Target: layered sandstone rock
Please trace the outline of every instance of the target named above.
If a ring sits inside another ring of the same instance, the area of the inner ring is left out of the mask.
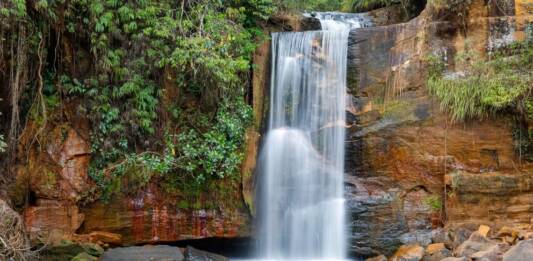
[[[400,244],[425,244],[432,228],[439,225],[439,219],[449,227],[473,226],[500,223],[525,224],[533,214],[533,205],[530,185],[533,174],[533,165],[519,158],[514,147],[512,118],[502,114],[486,120],[452,123],[425,88],[427,66],[425,59],[430,55],[437,55],[449,62],[448,71],[461,70],[452,63],[455,56],[465,50],[467,42],[474,42],[473,48],[484,53],[514,41],[525,40],[526,23],[533,20],[533,13],[526,7],[531,1],[509,1],[514,8],[495,11],[494,3],[486,5],[484,1],[474,1],[465,20],[466,32],[454,21],[448,21],[427,8],[420,16],[407,23],[380,27],[362,28],[351,32],[349,58],[349,91],[352,96],[352,104],[347,108],[349,129],[347,140],[346,182],[348,211],[352,217],[351,228],[352,251],[363,255],[392,254]],[[431,199],[436,197],[445,203],[446,214],[438,211],[425,204]],[[455,184],[448,183],[455,179]]]
[[[85,222],[79,232],[85,234],[94,231],[104,231],[116,233],[122,235],[122,244],[152,243],[215,237],[245,237],[250,235],[251,231],[249,214],[237,192],[235,198],[212,198],[198,199],[205,202],[199,204],[206,206],[207,200],[218,205],[207,208],[192,209],[178,204],[178,199],[171,197],[160,191],[154,186],[150,186],[143,191],[134,196],[124,196],[114,197],[110,202],[97,202],[83,209],[85,216]]]

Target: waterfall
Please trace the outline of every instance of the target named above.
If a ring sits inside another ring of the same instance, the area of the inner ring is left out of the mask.
[[[317,259],[338,260],[346,258],[346,244],[344,200],[343,189],[345,125],[347,50],[350,29],[363,26],[365,21],[361,16],[354,14],[328,13],[316,13],[324,30],[318,31],[272,33],[272,65],[269,124],[268,131],[261,153],[259,164],[261,179],[259,186],[259,248],[261,258],[280,260],[304,260]]]

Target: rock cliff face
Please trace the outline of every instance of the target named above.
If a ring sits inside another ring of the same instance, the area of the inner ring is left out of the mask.
[[[453,228],[477,226],[486,222],[494,226],[528,223],[533,215],[533,165],[519,158],[514,148],[513,119],[503,114],[483,121],[452,123],[425,89],[426,76],[424,59],[431,54],[441,55],[449,61],[465,49],[465,40],[469,38],[477,50],[487,52],[496,46],[525,38],[527,25],[533,21],[532,0],[509,1],[505,10],[475,0],[461,26],[455,21],[446,20],[427,7],[418,18],[396,25],[394,16],[374,21],[381,26],[359,29],[351,33],[349,50],[349,90],[351,102],[347,109],[348,129],[346,144],[346,192],[348,212],[351,217],[350,229],[351,251],[361,255],[392,254],[402,244],[418,243],[425,245],[431,243],[432,229],[444,225]],[[46,150],[30,152],[29,165],[21,167],[18,181],[32,191],[24,217],[31,236],[51,239],[76,238],[96,232],[110,232],[122,235],[119,244],[132,244],[212,237],[250,237],[254,208],[255,166],[268,104],[270,68],[270,44],[267,40],[258,49],[254,57],[253,81],[248,99],[253,106],[256,122],[247,134],[246,158],[243,164],[241,181],[226,181],[213,185],[211,193],[189,198],[170,197],[154,185],[147,186],[143,191],[92,203],[80,202],[80,198],[90,195],[94,187],[87,174],[90,151],[87,123],[83,123],[83,115],[66,115],[66,123],[50,128],[50,141],[41,141]],[[300,20],[289,17],[273,19],[270,31],[313,29],[318,26],[314,19]],[[435,205],[445,201],[444,212],[439,212]],[[460,70],[450,63],[449,70]]]
[[[348,210],[352,218],[351,227],[352,251],[364,255],[391,254],[401,244],[419,243],[425,245],[431,243],[431,229],[444,223],[448,227],[475,226],[485,223],[497,226],[505,223],[528,224],[533,212],[531,180],[533,173],[533,165],[520,159],[514,148],[512,116],[500,115],[485,120],[451,124],[445,112],[440,110],[435,100],[427,94],[425,87],[426,76],[424,59],[430,55],[441,55],[451,62],[456,54],[464,51],[467,38],[479,52],[485,53],[498,45],[524,40],[526,25],[532,21],[531,1],[508,1],[514,8],[500,10],[482,1],[473,1],[465,20],[466,32],[456,22],[439,18],[432,8],[426,8],[420,16],[407,23],[360,29],[352,32],[350,39],[350,90],[353,105],[347,109],[351,120],[347,140],[347,153],[346,178]],[[441,213],[429,202],[435,198],[445,202],[445,213]],[[450,64],[448,70],[460,70]]]

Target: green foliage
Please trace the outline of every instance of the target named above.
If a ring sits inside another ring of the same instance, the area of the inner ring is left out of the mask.
[[[178,156],[177,165],[186,173],[196,178],[196,181],[200,183],[209,178],[223,178],[231,175],[239,171],[239,165],[243,156],[240,150],[244,142],[244,136],[246,127],[250,125],[252,118],[252,113],[250,108],[241,101],[237,101],[233,102],[225,101],[216,116],[214,123],[204,121],[200,118],[198,127],[207,129],[208,130],[200,134],[195,128],[185,127],[183,131],[176,136],[178,145],[176,149]]]
[[[6,141],[5,143],[4,137],[1,133],[0,135],[0,153],[6,152],[5,151],[5,150],[7,146]]]
[[[178,75],[177,84],[184,93],[188,94],[187,99],[200,99],[200,113],[196,117],[210,118],[212,108],[228,97],[235,101],[242,100],[244,83],[242,75],[250,69],[251,52],[256,48],[252,40],[253,35],[243,27],[235,26],[235,22],[246,22],[251,17],[267,17],[269,10],[264,10],[264,1],[242,3],[237,1],[231,4],[234,8],[222,9],[223,5],[217,1],[205,0],[189,4],[179,17],[173,12],[167,11],[180,7],[172,6],[171,1],[149,1],[142,5],[126,4],[122,5],[105,1],[96,1],[91,4],[91,10],[95,19],[92,40],[95,44],[93,51],[100,57],[102,72],[86,92],[95,104],[92,107],[99,123],[98,129],[93,138],[94,150],[102,158],[96,168],[105,168],[106,163],[118,160],[124,152],[129,150],[136,139],[124,137],[125,132],[132,129],[137,135],[137,140],[155,132],[153,123],[157,115],[157,106],[161,93],[156,89],[155,70],[159,69],[170,68]],[[236,171],[235,165],[240,162],[240,157],[230,157],[240,144],[241,137],[223,135],[221,128],[209,131],[194,122],[198,120],[189,118],[184,122],[178,122],[182,130],[178,136],[178,147],[191,148],[182,152],[176,160],[180,170],[192,175],[198,182],[210,177],[216,170],[219,178]],[[130,45],[144,45],[146,49],[132,58],[120,48],[113,49],[110,32],[122,32],[130,41]],[[121,176],[119,171],[113,175]]]
[[[201,133],[192,128],[184,126],[184,130],[178,134],[173,135],[167,134],[165,138],[166,142],[166,148],[163,153],[152,153],[130,154],[121,162],[104,169],[91,168],[90,175],[103,189],[104,199],[110,198],[113,194],[134,192],[148,184],[151,179],[156,177],[163,180],[163,187],[171,192],[178,190],[181,194],[195,193],[209,180],[231,177],[238,173],[243,154],[241,149],[244,142],[244,134],[246,127],[250,125],[252,118],[251,108],[241,100],[233,102],[225,101],[217,114],[214,123],[210,123],[200,115],[196,115],[200,123],[195,127],[205,127],[208,131]]]
[[[449,110],[454,121],[461,121],[466,119],[483,118],[494,112],[510,108],[526,111],[530,100],[533,83],[531,72],[533,65],[530,61],[533,57],[533,48],[526,44],[520,44],[492,55],[488,61],[481,60],[472,50],[457,56],[456,64],[464,66],[465,70],[459,73],[444,75],[444,65],[437,59],[433,58],[429,59],[430,63],[429,78],[427,83],[429,91],[438,98],[442,108]]]
[[[7,0],[3,3],[0,3],[0,17],[8,17],[12,16],[19,17],[24,17],[26,14],[26,1],[24,0]]]
[[[133,193],[147,185],[155,175],[162,175],[170,173],[174,166],[174,159],[172,155],[166,153],[162,155],[157,153],[144,152],[139,154],[132,153],[128,155],[120,162],[105,169],[99,169],[91,168],[89,173],[91,178],[102,188],[102,198],[106,200],[119,193]]]
[[[464,27],[466,27],[466,22],[465,20],[467,16],[472,0],[428,0],[427,5],[431,7],[436,13],[438,17],[445,18],[450,21],[458,23]]]
[[[147,185],[152,179],[160,179],[163,187],[196,190],[209,181],[238,176],[245,130],[251,123],[251,109],[244,101],[251,65],[251,56],[256,46],[256,40],[262,37],[261,32],[256,26],[259,21],[267,20],[278,8],[269,0],[197,0],[193,1],[149,0],[130,1],[108,0],[39,1],[10,0],[0,3],[0,18],[10,17],[0,27],[16,32],[18,24],[26,29],[32,37],[27,43],[29,50],[40,50],[45,62],[38,67],[43,76],[42,91],[35,83],[27,88],[27,117],[41,125],[46,125],[46,116],[68,104],[78,104],[78,111],[90,119],[92,152],[90,175],[100,187],[103,196],[108,198],[117,193],[129,193]],[[76,44],[74,61],[90,63],[87,71],[75,74],[76,68],[65,68],[64,58],[71,55],[60,48],[60,37],[68,38],[66,42]],[[33,101],[38,97],[37,90],[41,92],[46,107],[34,106]],[[50,31],[56,32],[58,39],[50,38]],[[32,61],[38,60],[32,51]],[[178,93],[177,98],[167,93]],[[49,117],[48,124],[54,124]]]
[[[264,20],[268,20],[269,17],[277,11],[277,7],[272,0],[230,0],[228,5],[229,5],[228,13],[238,13],[245,14],[242,21],[245,26],[255,26],[258,21]]]
[[[337,11],[341,10],[343,0],[275,0],[277,5],[283,10],[294,11],[294,10],[299,11]]]
[[[471,0],[428,0],[428,4],[439,9],[447,9],[454,10],[460,7],[465,7],[471,4]]]
[[[438,212],[442,210],[443,206],[441,198],[439,195],[432,195],[423,199],[424,204],[429,207],[435,212]]]
[[[356,11],[366,11],[377,8],[387,6],[394,4],[398,4],[402,1],[398,0],[344,0],[343,3],[343,9],[345,10]]]

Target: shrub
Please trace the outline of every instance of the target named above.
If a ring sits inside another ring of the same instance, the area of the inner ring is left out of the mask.
[[[518,111],[529,112],[531,93],[533,86],[533,80],[531,75],[533,54],[533,48],[527,44],[519,44],[492,55],[488,61],[484,61],[471,51],[456,56],[456,65],[464,67],[464,71],[445,74],[442,62],[434,58],[430,58],[429,77],[427,84],[430,93],[436,96],[440,103],[442,109],[449,110],[453,121],[460,121],[470,119],[483,118],[495,112],[507,109],[514,109]]]

